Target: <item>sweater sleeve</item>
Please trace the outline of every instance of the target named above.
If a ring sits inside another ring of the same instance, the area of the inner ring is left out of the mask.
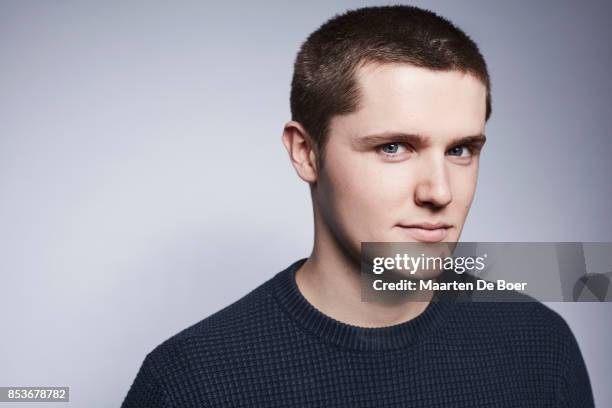
[[[559,402],[559,407],[578,408],[594,408],[594,401],[589,376],[578,344],[574,335],[566,322],[563,322],[567,333],[567,353],[565,357],[566,364],[562,381],[560,385]]]
[[[166,392],[156,377],[152,366],[151,355],[148,355],[144,360],[120,408],[172,408],[168,400]]]

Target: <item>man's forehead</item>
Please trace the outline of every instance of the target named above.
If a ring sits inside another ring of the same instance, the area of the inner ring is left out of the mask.
[[[433,69],[419,66],[412,63],[406,62],[362,61],[355,69],[355,78],[359,86],[363,86],[372,80],[381,81],[385,81],[396,84],[413,85],[417,83],[425,82],[430,86],[448,86],[450,80],[456,82],[460,81],[477,83],[484,89],[486,95],[486,86],[478,77],[468,71],[457,69]]]
[[[486,109],[486,88],[479,80],[471,75],[458,71],[435,71],[406,64],[367,64],[359,68],[356,77],[358,82],[359,98],[358,109],[354,112],[334,118],[333,127],[339,130],[343,128],[349,136],[361,136],[378,134],[399,133],[429,137],[441,137],[450,138],[476,136],[484,133]]]

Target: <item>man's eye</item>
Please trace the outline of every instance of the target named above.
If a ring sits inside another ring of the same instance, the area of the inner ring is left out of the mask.
[[[471,155],[471,153],[470,149],[466,146],[456,146],[448,150],[448,154],[452,156],[465,157],[467,157]]]
[[[388,155],[397,155],[395,154],[402,152],[399,150],[404,149],[405,151],[405,147],[400,143],[389,143],[381,146],[380,145],[380,150],[384,153]]]

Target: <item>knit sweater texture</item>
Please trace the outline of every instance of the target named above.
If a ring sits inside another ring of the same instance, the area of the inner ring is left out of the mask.
[[[237,301],[168,339],[147,354],[122,404],[122,408],[291,407],[594,407],[590,382],[580,350],[574,336],[566,323],[558,314],[539,302],[431,302],[423,313],[410,321],[382,328],[366,328],[345,324],[322,313],[308,302],[296,286],[295,273],[306,260],[301,258]]]

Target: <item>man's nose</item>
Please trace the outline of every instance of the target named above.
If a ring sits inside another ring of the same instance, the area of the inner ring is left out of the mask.
[[[419,173],[420,175],[417,181],[415,192],[415,203],[420,206],[427,206],[435,208],[442,208],[449,204],[452,200],[452,195],[448,176],[444,158],[423,158],[422,166]]]

